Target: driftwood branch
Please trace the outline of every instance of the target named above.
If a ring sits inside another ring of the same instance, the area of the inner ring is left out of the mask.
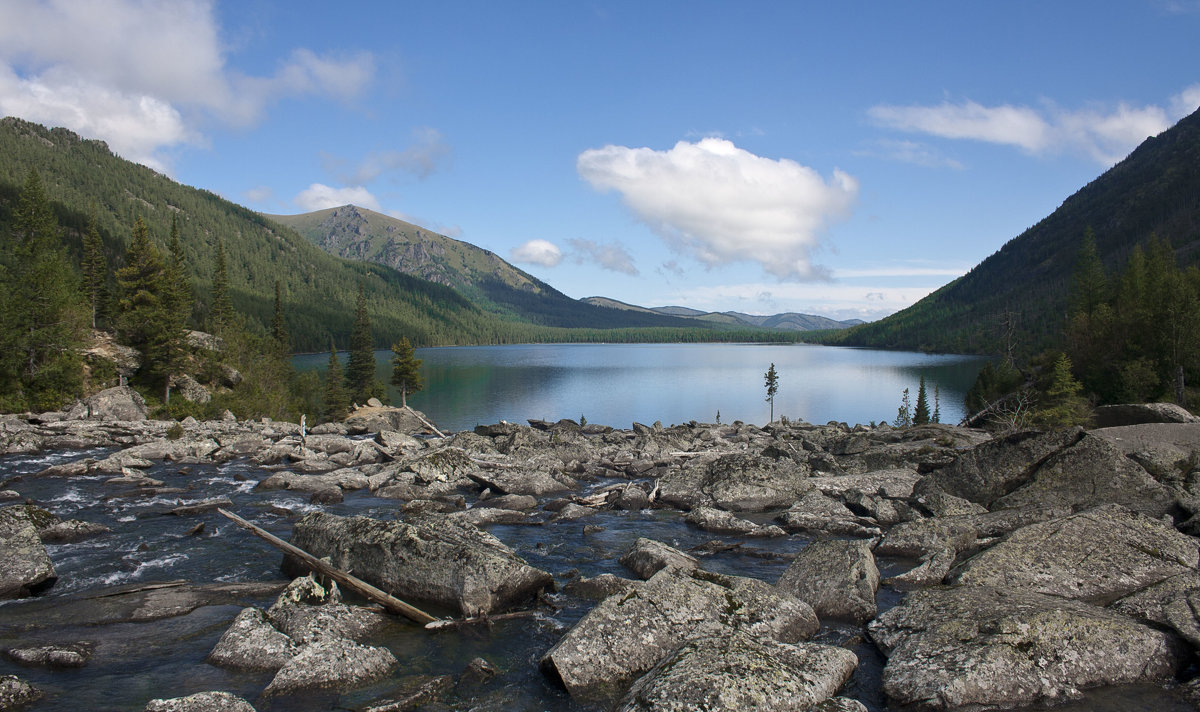
[[[447,436],[439,430],[432,424],[421,416],[415,411],[406,405],[403,408],[415,417],[423,424],[430,429],[440,438],[444,438]]]
[[[440,620],[350,574],[340,570],[228,511],[218,508],[219,513],[286,553],[294,556],[315,572],[334,580],[358,594],[381,605],[389,612],[403,616],[423,625],[427,625]]]
[[[493,622],[512,619],[528,617],[536,615],[536,611],[528,610],[479,617],[459,619],[439,620],[425,624],[425,629],[435,631],[475,624],[486,624],[490,626]]]

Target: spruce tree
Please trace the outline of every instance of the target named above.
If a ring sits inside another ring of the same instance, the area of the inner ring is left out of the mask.
[[[770,404],[770,422],[774,422],[773,409],[774,399],[778,390],[778,375],[774,363],[771,363],[769,369],[764,375],[764,383],[766,390],[766,399]]]
[[[401,407],[407,407],[406,398],[408,393],[415,393],[423,389],[424,385],[419,371],[423,360],[415,358],[414,348],[405,336],[400,341],[392,345],[393,354],[391,383],[400,391],[401,399]]]
[[[350,400],[363,405],[369,400],[381,394],[382,389],[375,376],[376,370],[376,363],[373,350],[373,342],[364,287],[360,284],[351,336],[348,366],[346,372],[347,389]]]
[[[84,277],[83,288],[91,313],[91,327],[96,329],[98,317],[102,316],[102,308],[107,296],[106,284],[108,269],[103,243],[99,233],[94,212],[90,215],[83,239],[83,257],[82,266]]]
[[[916,405],[912,418],[912,424],[917,425],[926,424],[930,422],[931,418],[928,403],[924,376],[922,375],[919,382],[919,387]]]
[[[10,362],[8,369],[19,381],[19,397],[28,407],[38,410],[57,408],[80,392],[82,385],[81,359],[78,353],[86,323],[86,308],[78,288],[79,277],[68,261],[59,234],[59,227],[37,170],[31,170],[18,199],[12,218],[14,243],[8,268],[7,329],[11,330],[11,342],[3,357]]]
[[[211,319],[211,328],[214,332],[219,334],[232,325],[234,314],[231,298],[226,255],[222,240],[217,238],[217,248],[216,263],[212,283],[210,315]]]
[[[902,403],[898,410],[897,418],[891,424],[895,427],[907,427],[913,424],[910,390],[907,387],[902,394]]]
[[[151,385],[162,388],[165,401],[169,394],[170,378],[176,365],[177,324],[169,309],[166,280],[166,269],[161,254],[150,239],[146,225],[139,216],[135,221],[131,241],[125,256],[125,265],[115,271],[119,292],[116,320],[118,335],[124,343],[140,351],[144,357],[140,373]]]
[[[330,342],[330,353],[327,372],[322,417],[325,422],[342,421],[348,413],[348,405],[346,393],[343,383],[343,372],[336,347],[331,337]]]
[[[271,332],[275,345],[281,353],[287,354],[290,350],[290,339],[287,331],[283,312],[280,280],[275,280],[275,289],[274,306]]]

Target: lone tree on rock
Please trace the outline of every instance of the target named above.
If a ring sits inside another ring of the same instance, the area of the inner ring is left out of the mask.
[[[401,398],[401,407],[407,407],[406,400],[407,394],[417,392],[423,389],[423,382],[419,371],[424,360],[415,358],[414,349],[406,337],[391,346],[393,354],[392,363],[393,368],[391,382],[400,392]]]
[[[925,381],[923,374],[920,378],[917,400],[915,410],[912,417],[912,424],[916,425],[927,424],[931,422],[931,416],[928,403]]]
[[[778,375],[774,363],[771,363],[769,369],[765,374],[766,399],[770,404],[770,422],[774,422],[773,411],[774,398],[778,390]]]

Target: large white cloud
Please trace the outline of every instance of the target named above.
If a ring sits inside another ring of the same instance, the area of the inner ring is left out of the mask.
[[[230,69],[212,3],[201,0],[5,0],[0,3],[0,115],[9,114],[52,125],[62,125],[89,137],[105,139],[122,156],[162,169],[164,162],[163,149],[183,143],[202,141],[201,127],[208,119],[243,126],[257,122],[270,104],[283,96],[320,95],[345,100],[361,93],[375,72],[372,56],[362,53],[344,56],[320,56],[302,47],[281,60],[272,76],[252,77]]]
[[[352,186],[340,188],[336,188],[319,183],[314,183],[300,193],[292,200],[296,205],[306,211],[316,211],[351,204],[378,212],[384,212],[377,198],[365,188],[360,186]]]
[[[781,278],[813,279],[822,276],[822,271],[811,262],[811,254],[827,224],[848,214],[859,189],[856,179],[836,169],[828,183],[816,171],[791,160],[762,158],[720,138],[706,138],[694,143],[681,141],[667,151],[611,145],[582,152],[577,159],[577,172],[598,191],[616,190],[636,216],[678,250],[689,253],[711,267],[735,261],[756,261],[769,273]]]
[[[603,244],[590,240],[576,238],[568,240],[573,258],[577,263],[593,263],[604,269],[637,277],[639,271],[634,264],[633,258],[623,245],[613,242]]]
[[[540,239],[535,239],[526,242],[510,251],[510,256],[516,263],[539,265],[545,267],[554,267],[561,263],[563,256],[562,251],[554,244],[548,241]]]
[[[958,103],[945,102],[934,106],[911,106],[878,105],[868,110],[868,115],[879,124],[902,131],[921,133],[952,139],[967,139],[1014,146],[1037,155],[1066,151],[1080,153],[1103,165],[1111,165],[1120,160],[1145,139],[1160,133],[1181,117],[1195,110],[1200,102],[1200,85],[1192,85],[1173,97],[1166,106],[1135,106],[1125,103],[1105,108],[1090,107],[1071,111],[1048,104],[1042,108],[1006,105],[986,106],[969,100]]]

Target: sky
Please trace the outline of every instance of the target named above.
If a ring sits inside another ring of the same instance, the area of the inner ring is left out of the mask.
[[[264,213],[300,213],[349,203],[392,215],[492,251],[572,297],[604,296],[633,304],[766,314],[793,312],[873,320],[902,309],[965,272],[1045,216],[1138,145],[1200,107],[1200,0],[1009,2],[561,2],[360,2],[132,0],[0,0],[0,112],[104,140],[116,154]]]

